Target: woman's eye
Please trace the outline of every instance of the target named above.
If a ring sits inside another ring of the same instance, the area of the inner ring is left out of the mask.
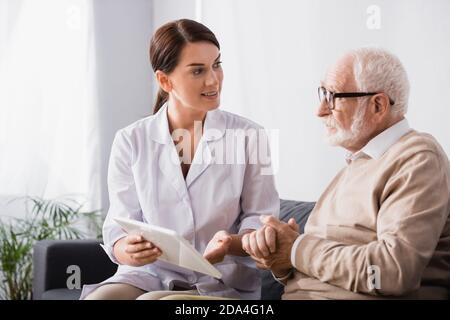
[[[218,68],[221,67],[222,61],[220,61],[216,62],[213,66],[214,68]]]
[[[203,70],[200,68],[196,69],[194,69],[193,72],[194,75],[198,75],[202,73]]]

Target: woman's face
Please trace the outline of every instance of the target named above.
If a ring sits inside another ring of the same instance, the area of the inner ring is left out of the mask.
[[[187,43],[181,53],[179,62],[175,69],[169,74],[167,74],[167,90],[163,87],[169,94],[170,98],[174,103],[183,107],[191,108],[197,111],[207,111],[215,109],[219,106],[223,77],[223,71],[221,65],[219,49],[213,44],[208,42]]]

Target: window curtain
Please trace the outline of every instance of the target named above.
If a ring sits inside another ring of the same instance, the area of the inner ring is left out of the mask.
[[[91,2],[87,0],[0,0],[0,196],[4,201],[26,195],[48,198],[63,196],[80,197],[88,201],[87,206],[98,209],[100,188],[98,152],[98,117],[96,108],[95,85],[95,57]]]

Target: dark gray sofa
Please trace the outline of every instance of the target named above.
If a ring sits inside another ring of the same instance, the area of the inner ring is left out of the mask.
[[[34,247],[33,259],[34,267],[33,290],[33,300],[71,300],[79,298],[81,290],[75,289],[68,289],[66,282],[68,278],[72,274],[67,274],[67,268],[72,265],[76,265],[80,267],[81,285],[101,282],[115,273],[117,267],[109,258],[100,246],[100,242],[96,240],[44,240],[36,243]],[[287,222],[291,216],[295,218],[302,232],[309,215],[314,206],[315,202],[302,202],[286,200],[280,200],[280,219]],[[276,282],[268,271],[261,271],[262,283],[262,299],[280,299],[283,289],[281,285]]]

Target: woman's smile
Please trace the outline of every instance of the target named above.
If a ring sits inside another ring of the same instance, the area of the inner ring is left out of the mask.
[[[208,100],[216,100],[218,99],[220,95],[218,91],[208,91],[206,92],[201,93],[201,94],[202,97]]]

